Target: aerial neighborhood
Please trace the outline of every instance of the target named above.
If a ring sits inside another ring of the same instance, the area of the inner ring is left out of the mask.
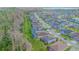
[[[16,7],[12,8],[0,8],[0,51],[79,51],[79,8],[66,8],[62,7],[64,8],[50,7],[51,8],[43,7],[39,7],[41,8],[35,7],[36,8],[32,7],[24,8],[19,7]]]
[[[38,38],[43,42],[46,44],[51,44],[48,46],[47,47],[49,51],[55,50],[53,51],[61,51],[66,49],[76,44],[78,44],[79,38],[79,16],[78,15],[79,11],[78,11],[74,9],[66,9],[68,10],[62,9],[53,9],[55,10],[52,9],[50,10],[45,10],[34,12],[33,11],[30,15],[30,19],[32,23],[32,35],[34,38]],[[71,50],[73,50],[72,48]]]

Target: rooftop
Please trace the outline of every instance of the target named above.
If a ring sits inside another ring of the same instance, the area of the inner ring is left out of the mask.
[[[45,43],[51,43],[56,41],[57,39],[52,36],[53,37],[47,36],[45,36],[40,39]]]
[[[62,41],[57,41],[59,42],[56,42],[50,46],[48,48],[49,51],[64,51],[65,48],[67,48],[67,44]]]
[[[44,31],[38,31],[37,34],[38,37],[48,36],[50,34],[48,32]]]

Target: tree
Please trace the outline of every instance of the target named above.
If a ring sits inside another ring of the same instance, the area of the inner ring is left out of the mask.
[[[0,50],[4,51],[8,51],[12,49],[11,45],[12,45],[11,39],[9,34],[8,31],[8,27],[6,26],[3,27],[4,33],[4,34],[0,42]]]

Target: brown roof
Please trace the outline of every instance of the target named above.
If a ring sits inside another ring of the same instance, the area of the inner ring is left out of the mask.
[[[67,44],[62,41],[57,41],[59,42],[56,42],[49,47],[49,51],[53,51],[51,50],[56,51],[64,51],[64,50],[67,46]]]
[[[46,32],[40,31],[42,32],[38,32],[37,35],[40,36],[45,36],[49,34],[50,33]]]
[[[75,36],[79,38],[79,33],[74,33]]]

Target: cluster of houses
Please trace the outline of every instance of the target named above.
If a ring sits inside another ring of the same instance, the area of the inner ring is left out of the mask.
[[[51,51],[52,50],[56,50],[54,51],[61,50],[65,50],[63,49],[69,46],[64,42],[64,40],[60,41],[62,40],[58,41],[59,36],[58,38],[53,35],[58,35],[54,33],[56,32],[52,33],[52,35],[50,34],[51,30],[49,29],[55,29],[59,31],[60,35],[62,34],[65,35],[69,35],[71,39],[72,37],[73,39],[74,40],[79,41],[79,33],[77,32],[75,32],[71,30],[65,28],[65,26],[71,27],[79,29],[78,27],[79,23],[79,18],[65,19],[59,19],[55,17],[56,18],[52,17],[52,16],[51,14],[49,18],[48,15],[41,13],[37,13],[37,17],[38,15],[40,19],[41,18],[44,22],[50,26],[51,27],[47,28],[46,27],[45,25],[44,27],[40,21],[42,20],[37,20],[38,18],[33,14],[30,15],[30,17],[32,24],[32,35],[34,38],[38,38],[42,41],[47,44],[49,44],[53,42],[55,43],[53,44],[52,45],[47,47],[49,51],[50,50]],[[77,26],[74,25],[78,24],[77,25]],[[64,39],[63,36],[62,39]],[[61,42],[63,41],[64,43]],[[50,31],[47,31],[48,30]]]
[[[52,16],[50,14],[51,18],[46,17],[45,15],[41,15],[41,16],[43,19],[43,20],[49,24],[51,24],[49,25],[56,29],[58,29],[61,34],[68,35],[72,38],[75,39],[71,36],[75,36],[73,35],[76,34],[76,31],[69,30],[69,29],[65,28],[65,26],[68,26],[70,28],[70,27],[75,28],[78,30],[79,30],[79,18],[72,18],[62,19],[56,18],[52,18]],[[78,35],[79,37],[79,35],[78,34],[76,35],[79,40]],[[77,40],[76,37],[75,40]]]
[[[32,35],[34,38],[38,38],[42,41],[47,44],[50,43],[54,42],[55,40],[56,42],[56,38],[52,38],[54,37],[47,31],[45,31],[46,29],[40,24],[39,19],[38,21],[34,15],[32,15],[30,16],[32,23]]]

